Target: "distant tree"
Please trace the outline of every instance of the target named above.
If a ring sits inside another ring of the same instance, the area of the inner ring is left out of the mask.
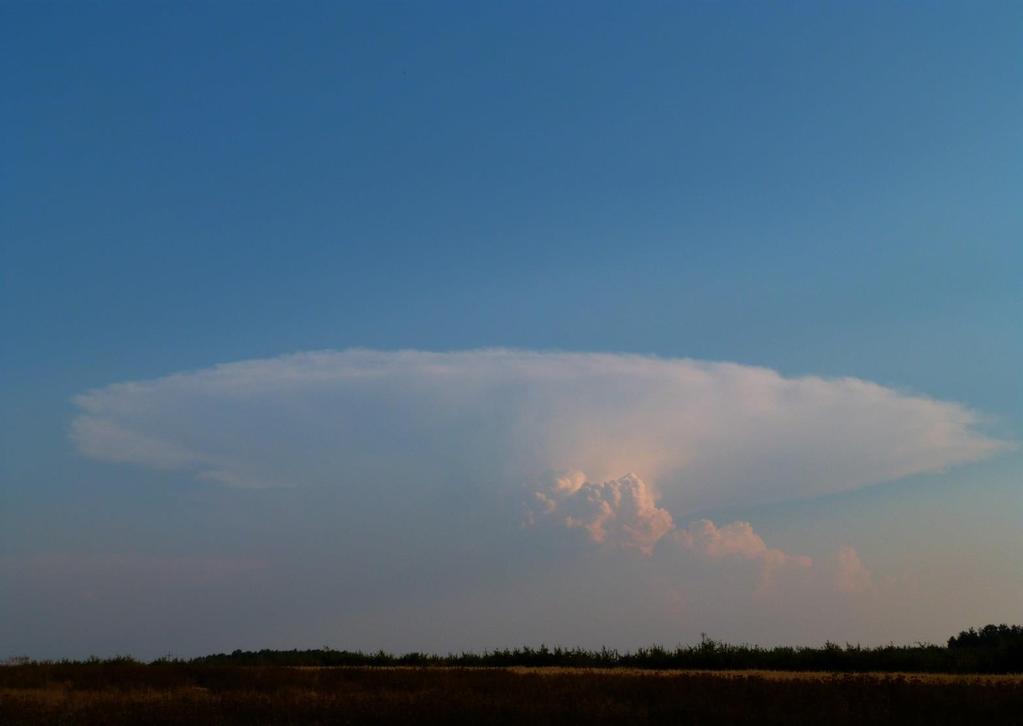
[[[948,648],[969,648],[1002,649],[1017,647],[1023,647],[1023,626],[1017,625],[1010,626],[1005,624],[998,625],[988,624],[979,629],[971,628],[962,632],[948,639]]]

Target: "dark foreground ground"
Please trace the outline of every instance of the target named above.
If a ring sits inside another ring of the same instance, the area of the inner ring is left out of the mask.
[[[791,673],[759,671],[662,671],[621,669],[511,668],[296,668],[275,666],[117,665],[113,664],[21,664],[0,668],[0,724],[442,724],[735,724],[853,724],[876,723],[921,724],[1023,724],[1023,676],[944,676],[940,675]]]

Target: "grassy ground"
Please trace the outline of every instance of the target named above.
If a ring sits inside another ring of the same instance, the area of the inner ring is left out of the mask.
[[[599,724],[620,723],[643,724],[821,723],[836,724],[892,723],[909,724],[1019,723],[1023,709],[1023,677],[922,674],[844,674],[753,671],[659,671],[616,669],[528,668],[310,668],[124,664],[120,665],[38,664],[0,668],[0,724],[400,724]]]

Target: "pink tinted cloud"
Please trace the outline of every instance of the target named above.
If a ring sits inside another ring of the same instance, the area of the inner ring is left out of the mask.
[[[535,499],[542,505],[545,514],[556,515],[566,527],[584,529],[594,543],[607,542],[627,548],[633,548],[647,555],[652,554],[656,542],[675,527],[670,512],[656,505],[656,497],[648,485],[636,475],[630,473],[616,479],[598,483],[587,481],[583,472],[571,472],[555,478],[545,489],[534,492]]]
[[[784,569],[808,570],[813,564],[812,558],[801,555],[791,555],[777,548],[768,547],[762,537],[755,532],[749,522],[737,521],[719,527],[712,520],[704,519],[693,523],[688,527],[675,533],[674,538],[683,548],[713,560],[740,559],[758,562],[761,566],[761,588],[771,588],[777,573]]]
[[[834,583],[836,591],[852,594],[869,592],[874,589],[873,580],[870,570],[866,567],[853,547],[849,546],[844,546],[839,549],[837,557],[838,564],[836,569]]]

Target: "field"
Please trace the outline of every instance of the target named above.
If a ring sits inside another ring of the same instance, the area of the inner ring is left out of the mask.
[[[565,724],[721,724],[744,723],[783,724],[816,723],[841,724],[887,723],[910,724],[1019,723],[1023,707],[1023,676],[752,671],[717,671],[565,668],[349,667],[228,666],[187,663],[143,664],[127,662],[10,665],[0,668],[0,723],[5,724],[315,724]]]

